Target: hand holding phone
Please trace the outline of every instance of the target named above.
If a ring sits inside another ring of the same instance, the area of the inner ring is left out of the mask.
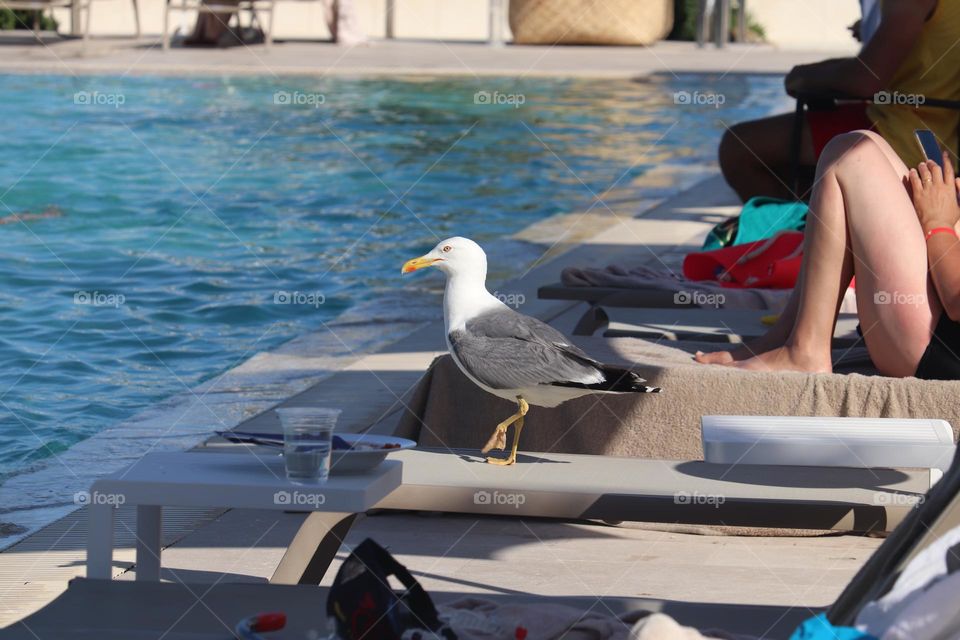
[[[935,136],[931,131],[917,129],[915,134],[927,161],[933,161],[941,168],[940,172],[932,171],[926,162],[920,163],[916,169],[910,169],[906,179],[909,183],[912,200],[921,224],[926,232],[933,228],[947,227],[953,228],[960,217],[960,206],[958,206],[960,179],[956,178],[950,159],[945,157],[938,144]]]
[[[944,169],[943,162],[943,155],[936,138],[932,131],[928,129],[916,129],[915,134],[925,158],[925,159],[934,161],[942,170]]]

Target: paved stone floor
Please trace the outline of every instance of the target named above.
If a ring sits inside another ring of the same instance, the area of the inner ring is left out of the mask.
[[[348,47],[319,42],[281,42],[268,49],[261,45],[223,49],[172,48],[164,53],[157,37],[145,36],[142,40],[97,38],[91,40],[44,38],[41,42],[23,35],[0,35],[0,71],[78,74],[101,73],[139,74],[144,73],[260,74],[271,75],[297,74],[314,75],[343,74],[359,75],[448,74],[483,76],[517,76],[639,77],[654,73],[708,72],[713,73],[784,73],[794,65],[830,57],[823,52],[783,51],[764,44],[731,45],[721,50],[712,47],[698,48],[693,43],[663,42],[651,47],[571,47],[517,46],[492,47],[483,43],[427,41],[375,41],[365,45]]]

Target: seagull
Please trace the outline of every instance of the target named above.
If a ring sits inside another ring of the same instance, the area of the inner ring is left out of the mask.
[[[530,405],[551,408],[573,399],[591,394],[656,393],[662,389],[643,385],[644,380],[630,370],[601,363],[574,345],[560,332],[538,319],[519,313],[488,292],[485,284],[487,269],[486,254],[478,244],[464,237],[452,237],[441,242],[426,255],[406,261],[400,272],[404,274],[434,266],[446,275],[446,284],[443,304],[446,340],[450,354],[458,367],[474,384],[491,394],[517,403],[518,411],[498,424],[481,452],[486,455],[491,449],[505,450],[507,429],[514,424],[513,448],[507,458],[487,457],[487,463],[509,466],[515,462],[520,436]]]

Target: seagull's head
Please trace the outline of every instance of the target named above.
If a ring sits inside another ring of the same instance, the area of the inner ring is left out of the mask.
[[[401,270],[402,275],[427,267],[435,267],[449,277],[454,276],[476,277],[482,280],[486,278],[487,264],[486,255],[481,247],[472,240],[462,237],[452,237],[440,242],[428,253],[418,258],[411,259],[404,264]]]

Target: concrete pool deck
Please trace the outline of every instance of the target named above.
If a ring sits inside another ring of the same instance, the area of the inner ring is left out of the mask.
[[[516,46],[492,47],[484,43],[386,40],[350,47],[317,42],[278,42],[268,51],[262,45],[217,49],[175,47],[165,52],[161,50],[158,38],[147,36],[141,39],[94,38],[88,41],[45,36],[40,43],[26,35],[0,31],[0,72],[76,74],[155,74],[318,75],[398,75],[451,74],[473,76],[565,76],[623,78],[641,77],[654,73],[786,73],[792,66],[832,57],[829,53],[779,49],[763,44],[731,45],[723,49],[699,48],[687,42],[661,42],[651,47],[572,47]]]
[[[803,538],[742,538],[699,530],[449,515],[383,514],[360,519],[348,537],[348,546],[370,535],[391,548],[439,600],[459,594],[528,593],[559,596],[657,597],[696,602],[758,603],[810,607],[827,605],[881,541],[871,538],[844,535]],[[337,73],[363,75],[448,74],[487,76],[545,75],[631,78],[659,72],[784,73],[791,65],[827,57],[824,53],[782,52],[763,45],[699,50],[685,43],[663,43],[649,49],[510,47],[496,50],[481,44],[421,42],[380,42],[351,49],[316,43],[280,43],[268,54],[260,47],[222,51],[175,49],[164,54],[149,36],[139,43],[123,40],[66,41],[43,44],[0,42],[0,72],[82,74],[162,73],[316,75]],[[584,215],[575,212],[539,223],[515,238],[534,243],[544,258],[517,280],[496,285],[499,291],[524,296],[523,312],[542,317],[568,333],[582,305],[536,299],[536,287],[554,280],[567,265],[602,265],[619,260],[675,265],[685,252],[698,245],[707,228],[734,210],[732,197],[712,167],[673,168],[645,175],[629,193],[601,194],[610,207]],[[263,390],[250,408],[257,412],[278,401],[344,406],[342,427],[353,432],[374,425],[374,431],[389,431],[403,399],[435,356],[445,350],[441,321],[411,328],[407,335],[372,353],[354,353],[347,347],[349,327],[329,327],[246,362],[229,387],[254,389],[261,377],[244,383],[243,372],[273,372],[282,383]],[[206,510],[169,510],[164,557],[165,579],[204,582],[227,580],[262,581],[268,578],[304,516],[295,514]],[[0,627],[15,622],[62,592],[70,578],[84,574],[86,518],[81,508],[0,553]],[[115,566],[116,576],[129,580],[133,561],[132,514],[121,508]],[[665,184],[681,192],[660,202],[649,195]],[[318,383],[310,377],[312,369],[337,368]],[[324,581],[328,584],[345,554],[342,550]],[[285,377],[287,371],[306,372],[292,384]],[[344,347],[332,358],[331,348]]]

